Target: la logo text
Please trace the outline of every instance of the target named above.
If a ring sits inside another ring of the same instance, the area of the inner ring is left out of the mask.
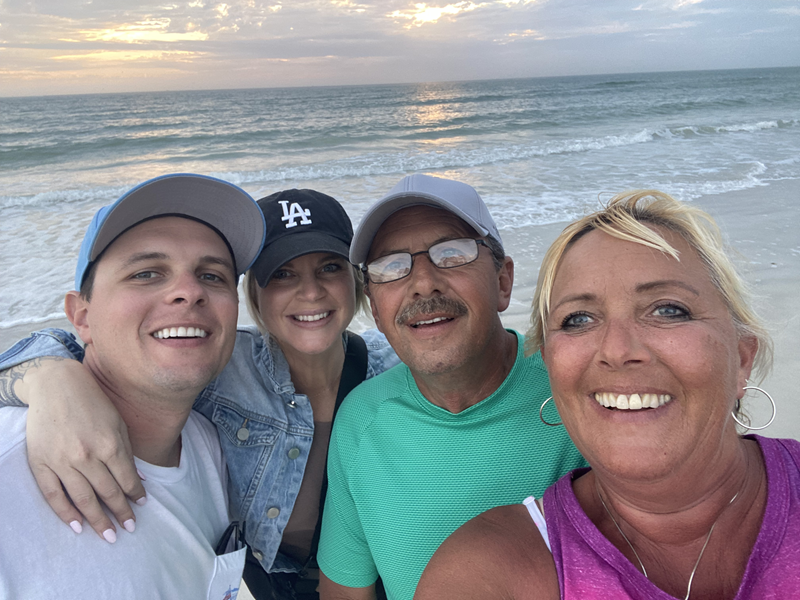
[[[279,203],[282,207],[283,211],[282,221],[286,222],[285,228],[292,228],[298,225],[297,219],[299,219],[299,224],[306,225],[313,223],[310,219],[311,213],[310,209],[303,209],[298,203],[294,202],[289,205],[289,201],[279,201]]]

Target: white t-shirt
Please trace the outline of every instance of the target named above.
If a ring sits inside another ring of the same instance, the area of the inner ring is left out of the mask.
[[[147,503],[143,506],[133,505],[137,526],[131,535],[118,526],[116,544],[108,544],[85,524],[83,533],[77,535],[55,515],[43,497],[28,466],[25,436],[27,409],[3,408],[0,412],[0,599],[26,599],[141,598],[233,600],[238,592],[244,563],[244,549],[218,557],[213,550],[229,523],[225,466],[215,428],[203,417],[192,412],[183,430],[180,464],[177,468],[158,467],[136,459],[136,465],[146,478]]]

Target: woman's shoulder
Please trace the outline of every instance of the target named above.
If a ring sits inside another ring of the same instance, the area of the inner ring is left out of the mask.
[[[788,438],[771,438],[758,435],[748,435],[744,438],[756,441],[761,449],[764,459],[768,463],[775,461],[783,462],[793,466],[795,471],[800,471],[800,441]]]
[[[263,334],[254,326],[238,326],[236,334],[236,346],[246,346],[251,348],[265,346],[265,340]]]
[[[229,364],[234,363],[242,363],[250,365],[254,368],[262,371],[265,367],[272,370],[272,365],[276,362],[285,361],[279,347],[268,335],[264,334],[254,326],[240,326],[237,330],[234,350]]]
[[[367,379],[371,378],[382,373],[400,363],[400,360],[384,335],[378,330],[374,328],[365,331],[359,334],[367,346],[368,358]]]
[[[551,554],[524,504],[497,507],[480,514],[463,525],[444,541],[432,558],[423,574],[417,589],[416,600],[494,597],[536,599],[559,598],[557,575]]]
[[[276,395],[290,390],[291,381],[283,383],[280,370],[276,365],[276,357],[267,339],[255,328],[244,327],[237,330],[235,346],[229,362],[217,378],[208,385],[203,396],[214,402],[220,395],[226,397],[229,403],[250,405],[263,403],[264,395]],[[289,378],[287,366],[285,377]]]

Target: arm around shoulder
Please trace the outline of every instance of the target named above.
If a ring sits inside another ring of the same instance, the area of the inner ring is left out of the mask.
[[[84,370],[76,363],[83,358],[83,350],[72,334],[60,329],[46,329],[32,334],[27,338],[21,340],[0,355],[0,406],[25,406],[36,394],[30,390],[35,390],[37,385],[57,381],[62,373],[77,369]]]
[[[30,468],[47,502],[60,518],[78,532],[84,517],[98,534],[109,540],[115,528],[98,501],[95,491],[121,523],[131,529],[135,518],[126,497],[141,502],[145,492],[135,468],[125,423],[87,368],[79,362],[83,357],[83,350],[72,335],[60,330],[44,330],[22,341],[0,356],[0,367],[14,366],[0,373],[0,400],[20,405],[31,404],[27,420],[27,448]]]
[[[559,596],[558,581],[552,557],[523,504],[498,507],[485,512],[464,524],[442,543],[428,564],[417,587],[415,600],[472,600],[489,599],[522,600],[557,600]]]

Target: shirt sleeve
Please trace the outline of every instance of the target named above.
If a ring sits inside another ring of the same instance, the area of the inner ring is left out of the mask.
[[[0,355],[0,375],[6,370],[33,359],[45,357],[60,357],[82,361],[84,354],[83,348],[72,334],[60,329],[49,328],[33,333],[28,337],[19,341]],[[0,386],[0,407],[17,405],[8,397],[2,393],[2,386]]]
[[[356,431],[356,427],[349,427],[340,411],[335,422],[329,448],[328,461],[328,487],[325,504],[317,559],[321,570],[328,578],[340,585],[348,587],[366,587],[377,581],[378,573],[360,521],[357,507],[348,484],[347,462],[344,457],[352,458],[356,451],[355,444],[347,443],[351,440],[339,438],[338,432],[344,432],[345,438]]]
[[[32,359],[50,356],[60,357],[82,361],[84,352],[82,347],[73,334],[60,329],[48,328],[33,333],[28,337],[19,341],[0,355],[0,370],[5,370]]]

